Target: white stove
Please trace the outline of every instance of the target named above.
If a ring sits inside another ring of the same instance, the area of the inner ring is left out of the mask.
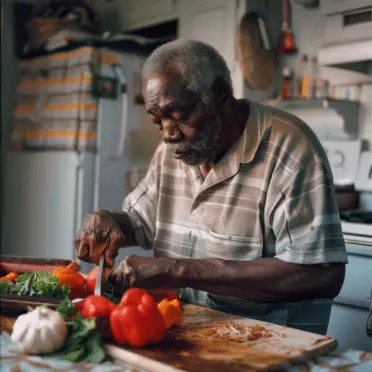
[[[342,221],[342,230],[344,234],[345,240],[351,243],[365,244],[372,245],[372,224],[358,223]]]

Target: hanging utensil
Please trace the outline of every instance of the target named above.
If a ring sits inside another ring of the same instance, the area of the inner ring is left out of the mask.
[[[267,89],[273,84],[275,77],[276,69],[275,56],[272,50],[265,22],[263,18],[256,12],[247,12],[242,19],[239,26],[237,41],[237,53],[241,69],[246,81],[252,89]]]
[[[282,29],[279,38],[278,42],[277,51],[281,54],[287,54],[292,53],[296,51],[296,49],[294,41],[294,35],[292,31],[290,30],[289,25],[289,19],[288,0],[283,0],[283,16]]]
[[[103,281],[103,277],[104,259],[104,254],[102,254],[99,261],[99,265],[97,274],[95,287],[94,294],[95,295],[101,296],[102,295]]]

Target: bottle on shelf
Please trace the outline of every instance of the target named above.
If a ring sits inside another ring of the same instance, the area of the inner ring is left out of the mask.
[[[282,81],[281,98],[284,100],[289,99],[293,97],[292,76],[291,70],[287,67],[286,66],[283,70],[282,77]]]
[[[308,62],[308,56],[305,54],[303,54],[300,59],[299,72],[297,79],[297,97],[301,99],[308,99],[309,97],[309,83]]]

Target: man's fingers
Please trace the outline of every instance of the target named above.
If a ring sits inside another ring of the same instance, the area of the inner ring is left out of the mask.
[[[114,261],[118,254],[118,252],[120,248],[120,237],[116,235],[114,235],[112,239],[109,243],[108,247],[105,251],[104,253],[105,257],[105,263],[106,267],[110,267],[110,268],[114,266]]]
[[[89,261],[97,265],[99,264],[99,261],[102,254],[104,254],[105,250],[107,249],[107,245],[103,242],[104,243],[97,243],[96,239],[94,237],[90,242],[90,252]]]
[[[122,271],[119,264],[119,267],[113,270],[110,275],[109,279],[113,285],[113,290],[115,295],[119,297],[121,297],[127,288],[126,287],[126,279],[125,274],[123,270]]]

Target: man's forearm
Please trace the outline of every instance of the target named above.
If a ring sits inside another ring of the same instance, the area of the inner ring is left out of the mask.
[[[125,240],[124,245],[127,246],[132,246],[137,245],[136,239],[133,227],[130,219],[128,215],[123,211],[112,211],[114,212],[109,212],[118,224],[125,237]]]
[[[292,264],[273,258],[264,258],[259,260],[247,261],[228,261],[216,259],[184,259],[176,260],[173,274],[183,287],[188,287],[209,292],[213,294],[242,298],[249,300],[266,302],[277,301],[297,301],[315,298],[333,298],[337,295],[342,285],[344,277],[344,265],[325,266],[308,266]]]

